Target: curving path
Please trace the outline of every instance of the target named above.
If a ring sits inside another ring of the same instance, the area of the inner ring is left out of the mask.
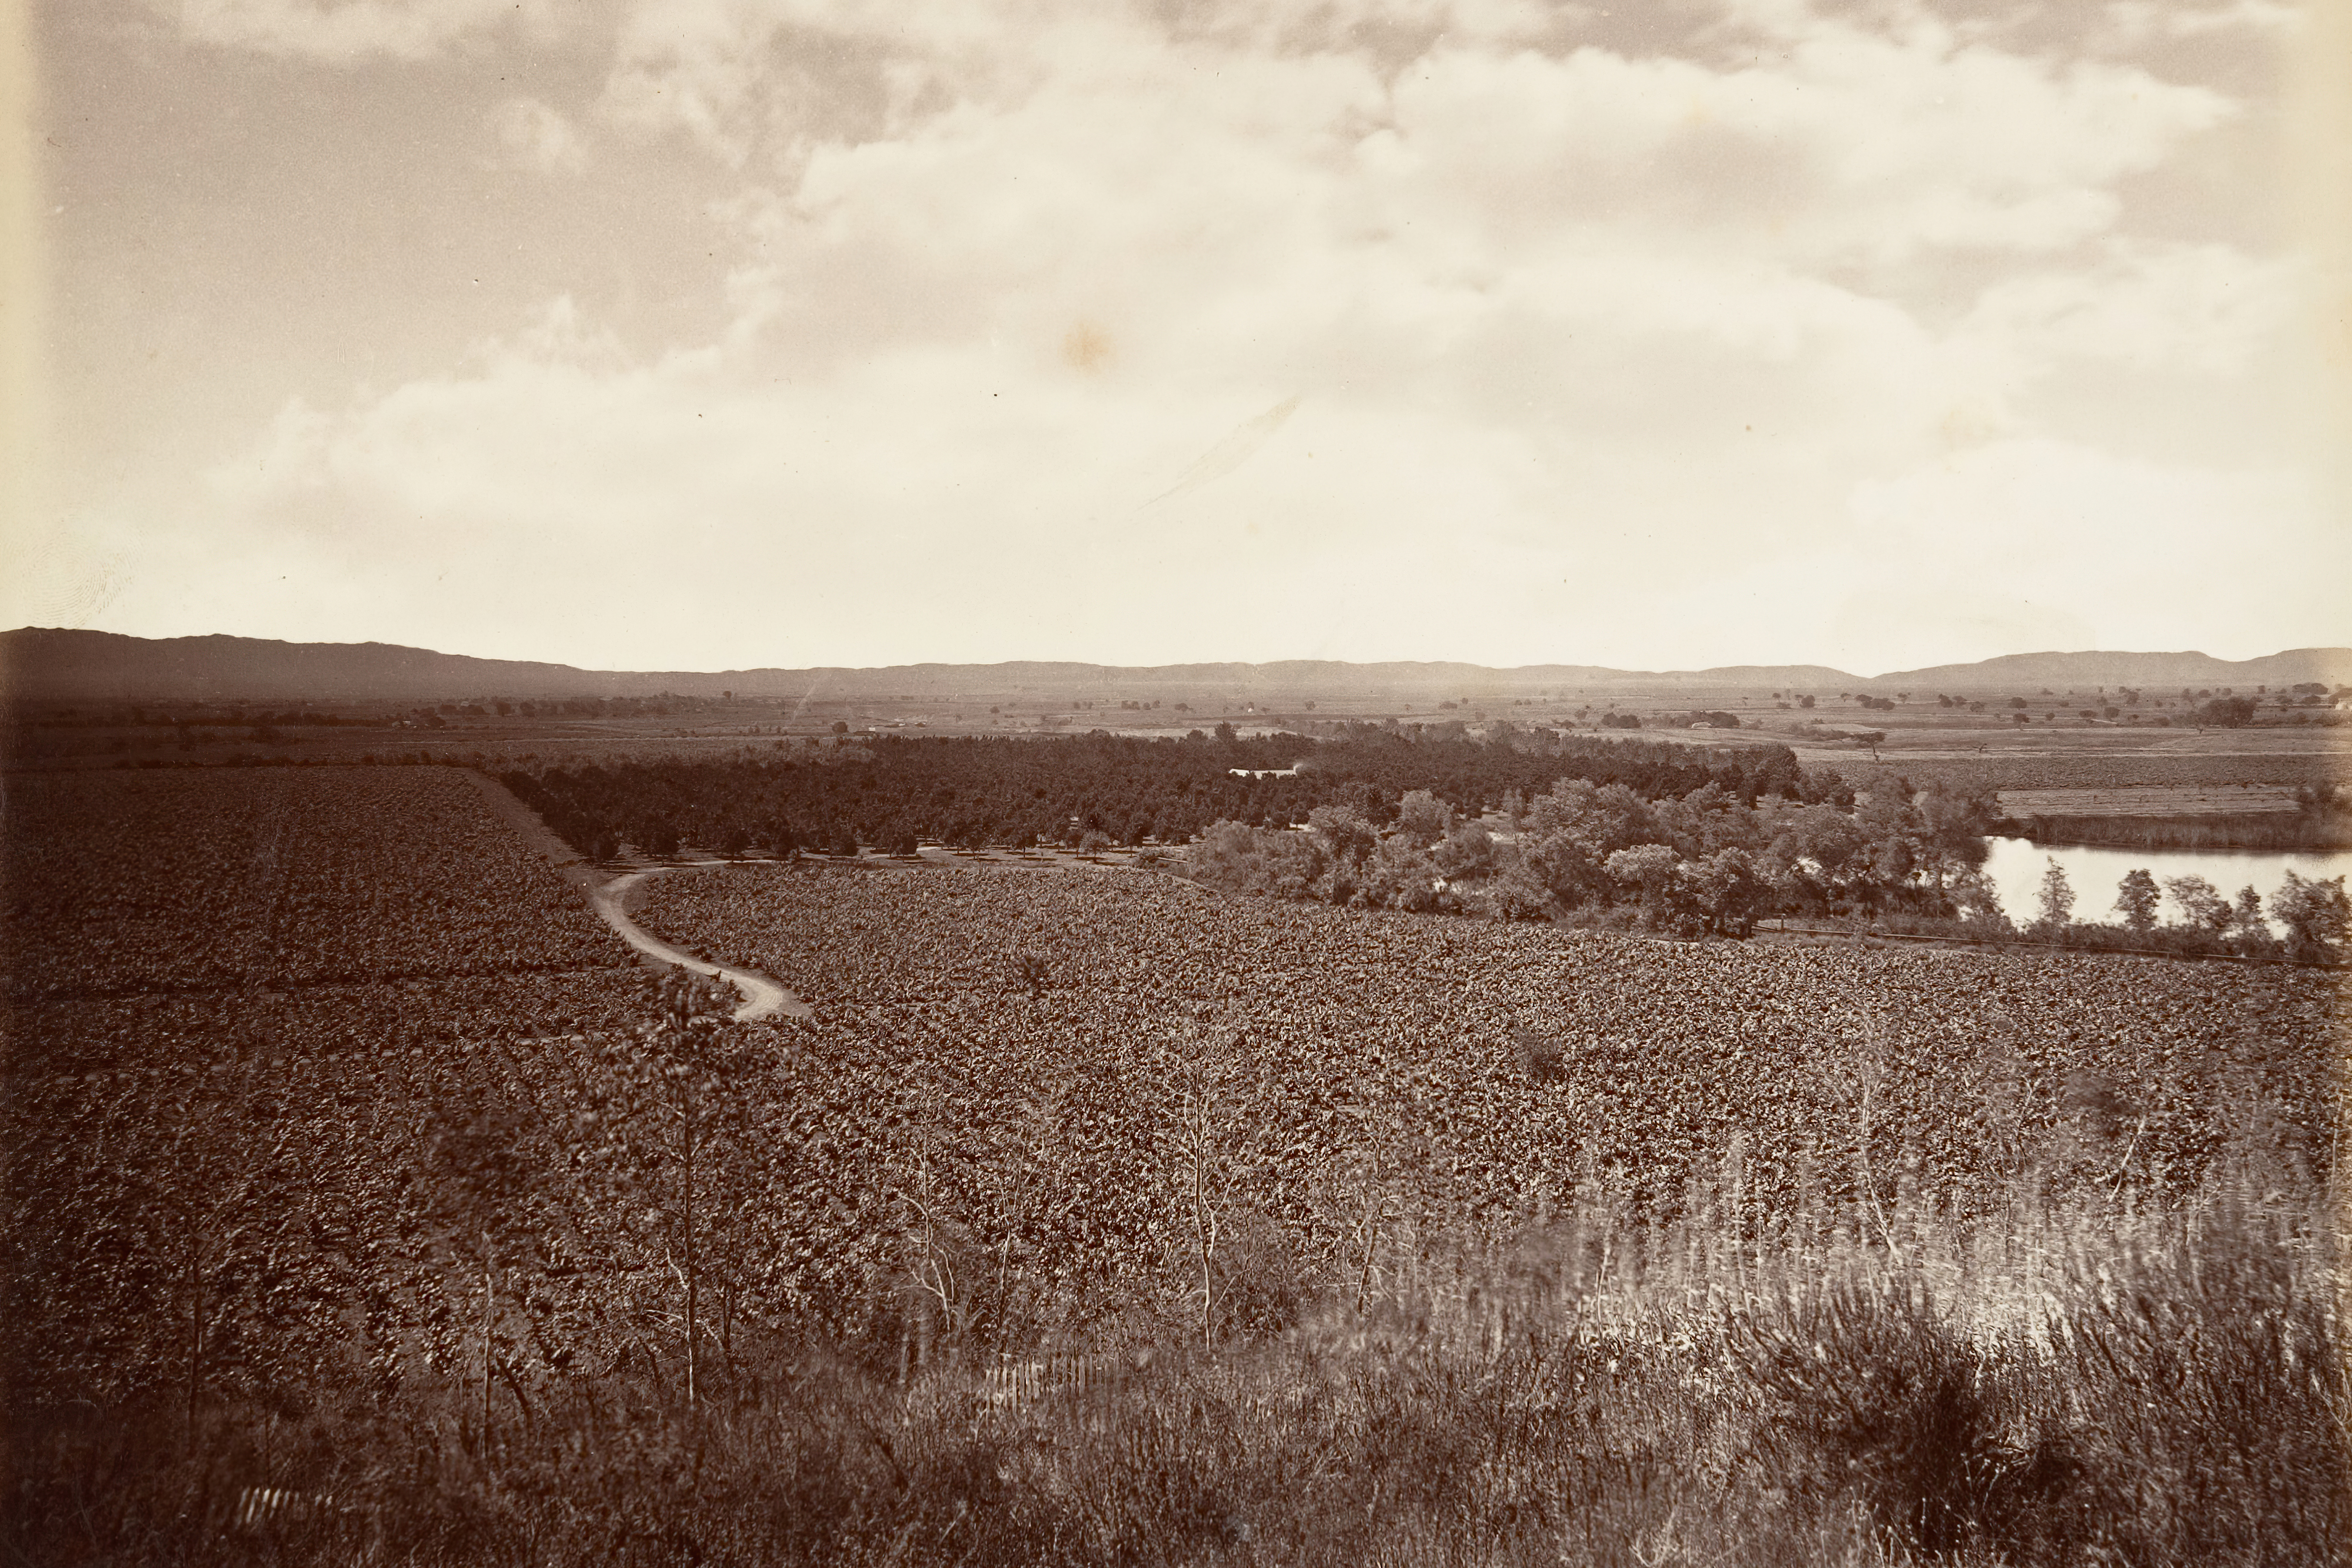
[[[738,1021],[751,1021],[779,1015],[804,1019],[814,1016],[812,1007],[788,988],[761,974],[700,959],[651,936],[629,917],[624,900],[629,888],[657,872],[632,872],[588,889],[592,906],[630,946],[659,960],[709,977],[724,978],[737,988],[744,999],[732,1017]]]
[[[662,872],[730,863],[718,861],[702,861],[630,873],[606,880],[502,784],[472,768],[461,770],[479,789],[487,804],[549,859],[562,875],[586,893],[595,912],[635,948],[655,959],[730,982],[744,999],[733,1016],[739,1021],[751,1021],[780,1015],[802,1019],[813,1017],[812,1007],[788,988],[762,975],[699,959],[648,934],[631,920],[625,900],[628,890],[649,875]]]

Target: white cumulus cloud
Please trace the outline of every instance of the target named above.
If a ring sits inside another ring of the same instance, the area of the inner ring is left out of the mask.
[[[2074,629],[2163,646],[2216,538],[2289,551],[2321,528],[2319,506],[2277,456],[2177,460],[2105,448],[2053,392],[2077,366],[2161,377],[2190,412],[2271,364],[2289,319],[2294,268],[2225,242],[2137,234],[2130,184],[2242,112],[2229,96],[2129,65],[2004,46],[1909,7],[1885,24],[1760,0],[1652,49],[1603,31],[1607,9],[1391,3],[1198,9],[1037,4],[913,7],[874,0],[640,0],[622,20],[598,110],[605,133],[692,148],[729,171],[727,328],[698,346],[638,357],[570,300],[468,364],[334,408],[296,403],[213,487],[224,530],[295,559],[346,560],[373,585],[350,613],[385,608],[512,632],[512,652],[557,656],[568,610],[518,611],[516,581],[553,605],[625,588],[638,664],[1013,657],[1061,648],[1118,660],[1324,653],[1675,664],[1832,655],[1883,666],[2004,651],[1969,641]],[[595,180],[576,127],[540,99],[515,97],[493,120],[508,158]],[[1199,466],[1240,428],[1254,431],[1244,460]]]
[[[543,37],[562,25],[562,11],[554,0],[179,0],[170,7],[184,35],[202,43],[344,65],[372,58],[423,59],[436,54],[458,39],[510,26]]]
[[[587,150],[580,132],[562,112],[535,99],[519,96],[506,100],[492,113],[491,125],[500,149],[501,161],[512,166],[550,173],[580,174],[588,168]]]

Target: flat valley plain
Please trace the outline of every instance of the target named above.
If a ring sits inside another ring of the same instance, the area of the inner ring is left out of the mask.
[[[1241,734],[1323,735],[1344,724],[1454,727],[1481,736],[1497,723],[1567,735],[1630,736],[1700,747],[1787,745],[1805,768],[1834,770],[1860,787],[1889,776],[1988,791],[2248,786],[2290,790],[2352,780],[2352,730],[2333,709],[2289,710],[2244,727],[2198,727],[2186,698],[2102,717],[2110,694],[1992,691],[1947,694],[1958,706],[1939,706],[1935,694],[1913,694],[1889,709],[1865,709],[1830,692],[1768,695],[1751,688],[1648,692],[1612,687],[1528,697],[1471,692],[1438,702],[1293,700],[1213,688],[1125,697],[1117,689],[977,691],[951,701],[920,696],[793,702],[677,695],[542,703],[484,694],[425,702],[43,704],[13,710],[5,750],[14,767],[110,768],[289,762],[335,763],[453,760],[488,768],[600,766],[659,758],[705,761],[892,736],[1043,736],[1089,732],[1172,737],[1229,723]],[[1728,713],[1740,728],[1690,728],[1694,714]],[[1611,714],[1639,719],[1638,732],[1603,727]],[[2156,815],[2178,814],[2178,808],[2137,798]]]

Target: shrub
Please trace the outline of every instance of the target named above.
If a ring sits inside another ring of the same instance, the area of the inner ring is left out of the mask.
[[[1531,1080],[1538,1083],[1555,1082],[1566,1077],[1566,1052],[1557,1040],[1523,1026],[1515,1026],[1510,1032],[1514,1058]]]

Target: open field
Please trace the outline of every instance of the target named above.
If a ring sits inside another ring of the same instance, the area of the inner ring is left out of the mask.
[[[2147,1171],[2192,1182],[2244,1093],[2272,1103],[2311,1161],[2327,1160],[2334,1034],[2347,1019],[2335,977],[2127,961],[1698,945],[1220,898],[1182,883],[1125,871],[1039,876],[1008,869],[814,870],[740,868],[672,879],[652,889],[640,920],[684,945],[787,975],[817,1009],[812,1063],[839,1052],[845,1094],[919,1103],[933,1075],[977,1117],[993,1094],[1076,1094],[1091,1137],[1080,1163],[1132,1176],[1109,1184],[1119,1194],[1140,1187],[1147,1129],[1102,1120],[1117,1103],[1150,1101],[1156,1069],[1122,1086],[1101,1081],[1085,1062],[1126,1060],[1173,1029],[1234,1032],[1234,1116],[1265,1138],[1286,1221],[1300,1223],[1342,1109],[1389,1107],[1447,1193],[1449,1215],[1508,1224],[1567,1190],[1580,1158],[1620,1166],[1636,1189],[1664,1198],[1744,1138],[1759,1197],[1787,1198],[1804,1158],[1840,1163],[1820,1140],[1854,1124],[1871,1074],[1877,1159],[1919,1158],[1918,1178],[1966,1206],[2000,1187],[1985,1163],[2002,1139],[2051,1137],[2066,1124],[2068,1085],[2096,1075],[2121,1083]],[[1538,1082],[1517,1059],[1515,1029],[1558,1041],[1556,1074]],[[1033,999],[1011,965],[1020,952],[1037,953],[1051,977]],[[1104,1217],[1087,1234],[1116,1234]]]
[[[1562,688],[1381,692],[1310,695],[1240,688],[979,687],[954,695],[918,691],[787,698],[651,692],[625,697],[529,701],[462,691],[418,699],[18,705],[0,742],[16,767],[139,768],[250,759],[346,763],[447,757],[485,768],[587,766],[659,757],[713,761],[751,754],[801,753],[841,737],[1045,736],[1092,731],[1171,738],[1230,722],[1244,733],[1328,734],[1338,725],[1366,723],[1486,735],[1497,724],[1570,734],[1622,734],[1698,746],[1792,745],[1806,766],[1867,767],[1874,761],[1992,789],[2179,783],[2308,784],[2352,778],[2352,728],[2335,712],[2273,709],[2246,728],[2195,727],[2184,703],[2158,697],[2116,720],[2082,718],[2083,705],[2108,703],[2108,693],[2018,693],[2030,723],[2016,725],[2007,695],[1983,694],[1977,707],[1939,706],[1932,693],[1913,692],[1886,708],[1863,707],[1823,689],[1805,710],[1793,688],[1767,694],[1753,687],[1651,690]],[[1699,712],[1728,714],[1739,729],[1691,730]],[[1638,733],[1606,730],[1610,716],[1640,720]],[[1841,737],[1877,733],[1874,747]]]
[[[1862,788],[1869,779],[1898,773],[1916,782],[1940,780],[1956,787],[1993,790],[2265,786],[2285,788],[2341,783],[2352,779],[2352,749],[2341,730],[2217,731],[2158,739],[2150,732],[2129,737],[2151,743],[2130,746],[2101,737],[2015,737],[2007,747],[1988,740],[1984,752],[1948,747],[1880,747],[1878,757],[1798,748],[1799,759],[1808,767],[1830,765]]]
[[[1097,867],[756,866],[684,870],[648,883],[638,918],[683,947],[777,975],[814,1003],[809,1020],[669,1027],[617,938],[461,774],[382,768],[177,771],[11,779],[5,1354],[15,1467],[0,1540],[28,1562],[1029,1563],[2016,1563],[2327,1560],[2352,1531],[2336,1446],[2347,1402],[2329,1276],[2345,998],[2325,973],[2074,957],[1699,945],[1227,899],[1146,873]]]
[[[2147,785],[2109,789],[2004,789],[1997,795],[2004,814],[2020,819],[2035,815],[2167,817],[2294,811],[2296,804],[2294,789],[2282,786],[2249,785],[2194,786]]]

